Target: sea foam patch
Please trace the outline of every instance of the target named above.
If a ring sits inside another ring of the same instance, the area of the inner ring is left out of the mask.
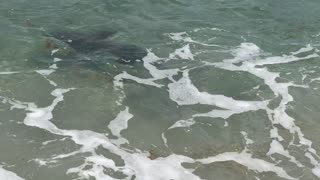
[[[267,101],[250,101],[236,100],[230,97],[218,94],[212,94],[205,92],[200,92],[192,83],[190,79],[188,69],[183,72],[183,77],[177,81],[173,82],[168,85],[169,90],[169,97],[179,105],[186,105],[203,104],[215,106],[223,109],[221,110],[214,110],[210,112],[201,114],[196,114],[193,116],[202,116],[221,117],[225,119],[231,116],[231,115],[249,111],[253,111],[265,108]]]
[[[286,110],[288,102],[294,101],[293,97],[289,93],[289,87],[298,86],[291,82],[287,83],[283,83],[277,82],[277,78],[280,77],[280,73],[270,71],[265,67],[260,66],[275,64],[282,64],[320,57],[316,49],[309,46],[302,48],[295,52],[292,52],[291,55],[276,56],[263,58],[260,55],[261,49],[252,43],[243,43],[238,48],[233,51],[235,57],[232,59],[228,59],[218,63],[207,63],[208,65],[212,65],[216,67],[232,71],[246,71],[264,80],[264,83],[273,91],[276,96],[281,96],[281,101],[275,109],[266,108],[266,111],[272,124],[279,124],[290,132],[293,138],[297,135],[299,139],[299,146],[306,146],[306,151],[308,151],[310,156],[319,157],[312,145],[311,141],[305,137],[300,128],[294,123],[294,119],[287,114]],[[268,155],[274,154],[275,152],[287,157],[299,167],[304,166],[297,159],[281,146],[281,144],[277,141],[272,141]],[[270,131],[270,136],[275,137],[279,140],[284,140],[278,133],[278,129],[274,126]],[[317,161],[312,163],[314,166],[313,174],[319,177],[316,170],[319,166],[319,161]],[[303,56],[296,56],[302,53],[305,55]],[[239,62],[243,62],[240,64],[234,64]],[[294,146],[293,142],[290,143]]]
[[[207,43],[194,40],[191,38],[188,32],[178,32],[174,33],[169,33],[168,35],[172,40],[180,42],[188,43],[197,44],[205,46],[222,47],[222,46],[214,44],[207,44]],[[192,32],[196,32],[202,29],[197,29]],[[217,29],[213,29],[211,30],[215,30]]]
[[[121,131],[122,131],[128,128],[128,122],[133,116],[133,114],[129,113],[129,109],[127,106],[126,109],[122,111],[118,114],[116,118],[109,123],[108,127],[111,131],[113,135],[114,135],[120,140],[120,144],[127,142],[129,142],[126,139],[122,138],[121,133],[120,135]]]
[[[24,178],[20,177],[16,174],[15,173],[4,169],[0,166],[0,179],[3,180],[25,180]]]
[[[157,69],[154,63],[160,60],[162,60],[162,58],[157,57],[154,53],[149,50],[147,56],[143,58],[144,66],[149,72],[152,77],[152,78],[145,79],[137,77],[127,73],[128,72],[123,72],[114,77],[114,85],[117,87],[123,88],[123,82],[122,84],[123,79],[127,79],[132,80],[138,83],[151,86],[154,86],[158,88],[163,87],[164,85],[156,83],[154,81],[163,79],[167,78],[172,80],[172,76],[173,76],[177,74],[179,70],[177,69],[165,69],[163,70]]]
[[[187,45],[186,45],[179,49],[176,49],[175,52],[170,54],[169,57],[171,59],[175,59],[177,57],[181,59],[194,60],[193,54],[191,53],[190,46],[188,43]]]
[[[5,72],[0,72],[0,75],[7,75],[20,73],[21,72],[13,71],[7,71]]]
[[[255,171],[259,173],[266,172],[273,172],[279,176],[285,179],[293,180],[297,180],[294,178],[287,174],[284,169],[269,162],[259,159],[254,158],[253,159],[252,154],[245,152],[237,153],[239,152],[226,152],[215,156],[197,160],[198,161],[204,164],[208,164],[216,162],[220,162],[233,161],[237,162],[237,163],[247,167],[249,169]]]

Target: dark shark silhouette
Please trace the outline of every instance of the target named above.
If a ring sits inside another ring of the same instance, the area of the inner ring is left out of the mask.
[[[147,54],[146,49],[137,46],[132,44],[128,44],[120,43],[115,42],[110,39],[116,32],[112,31],[105,31],[83,32],[67,30],[59,30],[57,31],[50,32],[46,34],[47,37],[51,37],[63,42],[73,49],[76,53],[87,54],[93,53],[97,51],[104,51],[116,56],[121,63],[133,63],[138,60],[142,60]]]

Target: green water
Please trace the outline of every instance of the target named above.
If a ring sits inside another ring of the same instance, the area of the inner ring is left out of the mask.
[[[0,179],[51,180],[89,179],[184,180],[202,179],[213,180],[238,180],[257,179],[266,180],[289,179],[311,180],[320,178],[320,141],[318,137],[319,130],[320,94],[319,88],[320,76],[320,2],[313,0],[300,1],[214,0],[158,0],[94,0],[90,1],[72,0],[31,0],[0,0]],[[46,36],[51,32],[67,29],[77,32],[93,32],[110,31],[116,32],[109,40],[123,45],[130,44],[148,50],[148,57],[133,64],[120,63],[117,57],[102,49],[97,52],[82,52],[73,49],[54,37],[54,47],[47,43],[53,38]],[[66,47],[70,50],[59,53],[52,53],[55,49]],[[63,60],[55,63],[54,58]],[[121,133],[117,134],[117,127]]]

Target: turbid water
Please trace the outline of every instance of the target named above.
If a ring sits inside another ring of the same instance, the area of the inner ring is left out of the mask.
[[[74,0],[14,0],[8,1],[0,0],[0,180],[69,180],[73,179],[104,180],[126,179],[131,180],[272,180],[289,179],[312,180],[320,179],[320,89],[320,2],[316,0],[267,1],[249,0],[204,0],[200,1],[184,0],[94,0],[90,1]],[[111,32],[106,34],[99,36],[100,32]],[[59,36],[50,35],[59,32]]]

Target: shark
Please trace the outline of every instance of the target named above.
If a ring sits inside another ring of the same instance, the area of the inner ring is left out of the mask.
[[[84,32],[85,31],[65,30],[58,30],[56,31],[52,31],[45,34],[45,36],[51,39],[48,45],[49,49],[51,45],[55,47],[55,44],[63,44],[65,50],[68,49],[68,55],[77,55],[75,54],[89,55],[96,54],[101,52],[110,54],[117,58],[118,62],[121,63],[133,64],[137,61],[142,61],[143,57],[147,56],[147,51],[146,49],[133,44],[115,42],[112,38],[116,32],[112,31],[105,30]],[[49,44],[53,42],[54,45]]]

